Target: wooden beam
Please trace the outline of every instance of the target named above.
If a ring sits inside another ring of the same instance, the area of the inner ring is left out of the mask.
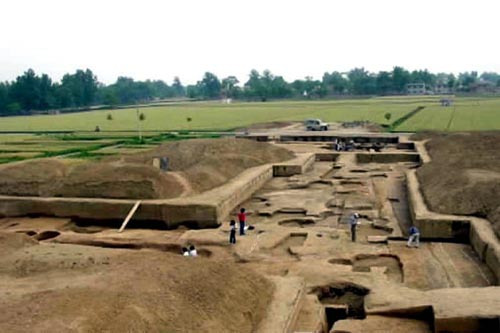
[[[121,233],[125,228],[128,223],[138,208],[141,203],[141,200],[140,200],[136,202],[133,207],[130,211],[126,218],[123,222],[119,230],[117,231]]]

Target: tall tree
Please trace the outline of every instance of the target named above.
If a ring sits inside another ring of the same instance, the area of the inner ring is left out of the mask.
[[[91,105],[93,103],[97,93],[98,84],[97,77],[93,74],[91,70],[87,69],[85,71],[81,70],[77,70],[74,74],[67,74],[63,76],[61,84],[63,88],[68,89],[71,93],[73,106],[79,107]]]
[[[349,81],[339,72],[334,71],[330,74],[326,72],[323,76],[322,81],[331,92],[335,94],[342,94],[347,92],[349,88]]]
[[[215,98],[220,97],[221,93],[221,83],[216,75],[212,73],[208,72],[207,71],[204,75],[203,79],[201,80],[200,85],[202,93],[205,98]]]
[[[376,81],[377,89],[377,93],[382,95],[386,95],[392,93],[394,90],[393,83],[393,79],[391,73],[384,71],[378,73]]]
[[[175,76],[173,82],[172,87],[174,95],[174,96],[178,97],[182,97],[186,95],[186,90],[184,86],[182,84],[179,78],[179,77]]]
[[[9,96],[9,86],[8,82],[0,82],[0,115],[5,114],[7,114],[7,108],[10,103]]]
[[[14,81],[12,85],[10,91],[11,99],[15,101],[20,105],[22,109],[27,111],[39,109],[40,101],[39,79],[36,75],[33,69],[29,69],[22,75],[17,77],[15,83]]]
[[[397,66],[395,67],[394,67],[392,72],[393,84],[395,91],[400,93],[405,92],[407,83],[410,83],[410,73],[402,67]]]
[[[235,76],[228,76],[222,80],[222,94],[228,98],[234,98],[238,96],[239,94],[239,87],[236,85],[240,82],[239,81]]]
[[[368,95],[376,93],[376,77],[367,71],[363,68],[355,68],[348,73],[348,77],[352,88],[352,93],[359,95]]]

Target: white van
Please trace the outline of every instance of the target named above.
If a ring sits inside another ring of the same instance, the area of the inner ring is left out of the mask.
[[[329,127],[328,123],[326,123],[322,121],[319,119],[309,119],[305,121],[305,124],[306,130],[311,131],[327,131]]]

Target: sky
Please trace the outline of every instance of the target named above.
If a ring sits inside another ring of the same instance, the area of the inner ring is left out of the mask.
[[[119,76],[128,76],[137,80],[160,79],[170,83],[175,75],[184,83],[196,83],[207,70],[222,78],[233,74],[244,83],[251,69],[263,70],[268,69],[290,81],[308,76],[320,79],[325,71],[347,71],[355,67],[363,67],[371,71],[390,70],[396,65],[411,69],[427,69],[433,72],[493,71],[500,72],[500,52],[498,16],[500,12],[500,1],[496,0],[348,0],[264,0],[135,0],[3,0],[0,9],[0,81],[12,80],[29,68],[33,68],[37,73],[47,73],[56,81],[66,73],[89,68],[98,76],[99,81],[110,85]]]

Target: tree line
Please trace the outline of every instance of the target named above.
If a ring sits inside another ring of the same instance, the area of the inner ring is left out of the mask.
[[[99,82],[96,75],[90,70],[78,70],[72,74],[65,74],[60,82],[55,82],[46,74],[37,75],[31,68],[11,82],[0,82],[0,115],[14,115],[30,113],[34,111],[79,109],[97,105],[115,106],[142,103],[171,98],[212,99],[226,98],[265,101],[270,99],[291,98],[323,98],[328,96],[357,95],[395,95],[405,93],[407,83],[424,83],[431,87],[437,84],[459,92],[469,92],[478,82],[487,83],[492,86],[500,87],[500,74],[492,72],[485,72],[480,75],[476,72],[465,72],[458,75],[447,73],[432,73],[426,70],[410,71],[397,66],[391,71],[370,72],[362,68],[355,68],[347,72],[326,72],[320,81],[309,77],[288,83],[282,76],[272,74],[268,69],[261,73],[256,70],[251,71],[247,81],[242,84],[234,75],[219,79],[215,74],[208,72],[195,84],[184,86],[177,76],[170,85],[161,80],[136,81],[127,77],[119,77],[114,84],[106,85]]]

